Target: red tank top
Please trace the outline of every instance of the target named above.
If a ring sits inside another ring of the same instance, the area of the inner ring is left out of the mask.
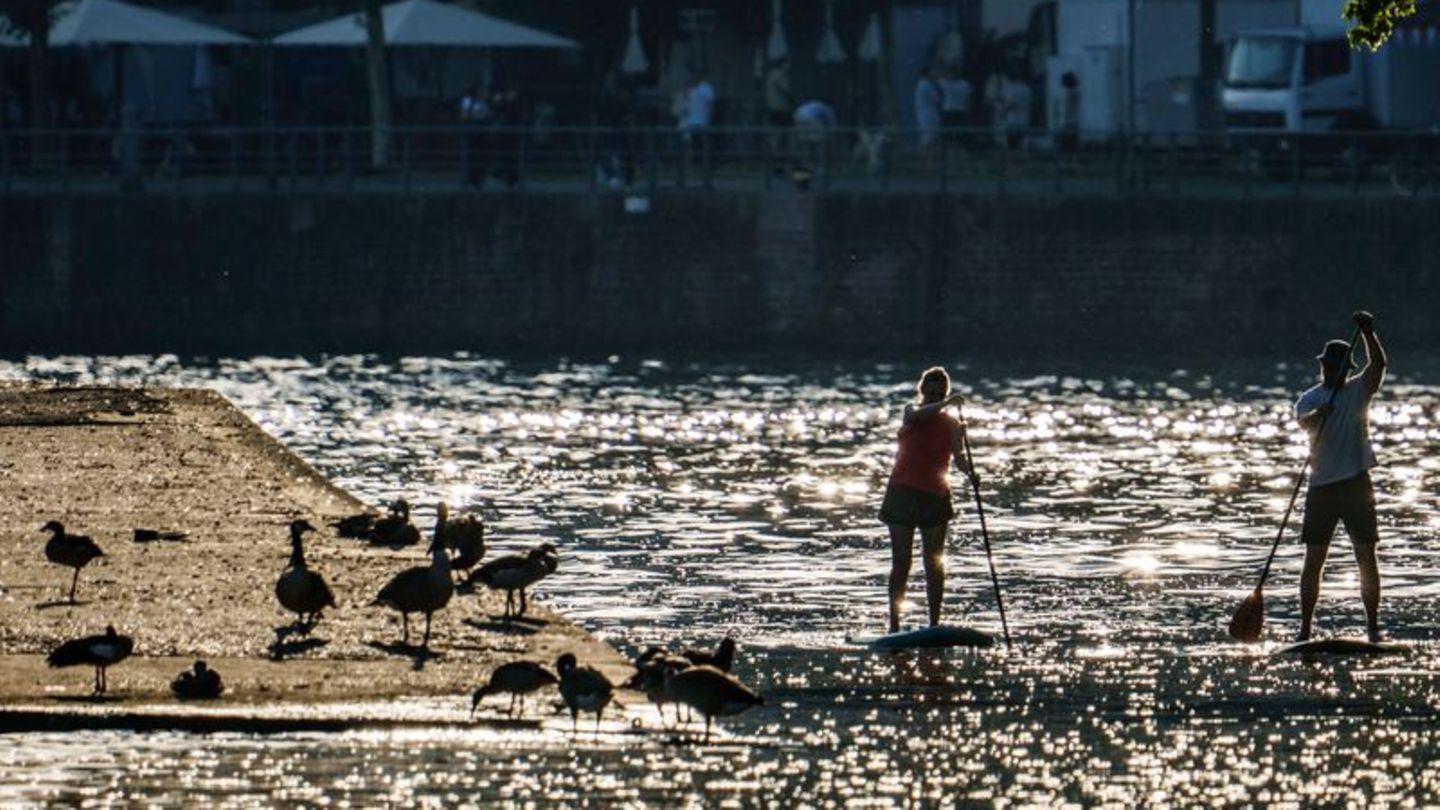
[[[890,479],[891,483],[907,486],[922,491],[945,495],[949,493],[948,474],[952,452],[951,440],[952,432],[958,425],[957,419],[949,413],[942,412],[930,418],[902,425],[898,433],[898,448]]]

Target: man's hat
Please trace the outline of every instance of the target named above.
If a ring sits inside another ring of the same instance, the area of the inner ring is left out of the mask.
[[[1350,357],[1351,345],[1347,341],[1335,339],[1327,342],[1322,353],[1315,358],[1328,368],[1338,368],[1342,362],[1348,362],[1348,369],[1354,370],[1357,366]]]

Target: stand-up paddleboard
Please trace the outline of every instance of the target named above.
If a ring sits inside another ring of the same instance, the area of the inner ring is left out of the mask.
[[[994,645],[995,641],[994,637],[984,632],[969,627],[943,625],[939,626],[900,632],[874,637],[852,639],[856,643],[862,644],[876,650],[893,650],[927,648],[972,647],[989,647]]]
[[[1360,638],[1335,638],[1315,639],[1297,643],[1278,650],[1275,655],[1359,655],[1363,656],[1404,654],[1408,648],[1402,644],[1391,642],[1373,642]]]

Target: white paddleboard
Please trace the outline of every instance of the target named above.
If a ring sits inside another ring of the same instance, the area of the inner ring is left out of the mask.
[[[1373,642],[1360,638],[1331,637],[1333,638],[1315,639],[1290,645],[1277,651],[1275,655],[1359,655],[1366,656],[1403,654],[1408,650],[1405,645],[1392,642]]]
[[[891,650],[929,648],[970,647],[989,647],[994,645],[995,641],[994,637],[982,631],[967,627],[942,625],[868,638],[854,639],[855,642],[877,650]]]

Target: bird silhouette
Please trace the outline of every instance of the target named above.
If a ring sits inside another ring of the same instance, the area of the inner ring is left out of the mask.
[[[72,583],[67,601],[74,603],[80,570],[95,559],[105,555],[99,546],[88,536],[68,534],[60,522],[53,520],[48,522],[41,528],[42,532],[51,532],[51,537],[46,543],[44,550],[45,556],[50,562],[74,568]]]
[[[492,672],[486,684],[475,690],[472,696],[471,711],[472,716],[483,699],[488,695],[507,693],[512,696],[507,714],[513,715],[518,699],[523,712],[523,702],[525,696],[548,686],[559,682],[558,677],[540,663],[524,660],[509,662],[498,667]]]
[[[705,742],[709,741],[713,717],[737,714],[763,702],[761,696],[729,674],[711,665],[695,665],[668,675],[665,689],[671,697],[689,706],[704,716],[706,721]]]
[[[314,527],[302,518],[290,523],[291,555],[287,566],[276,581],[275,592],[278,602],[287,610],[297,614],[298,623],[305,628],[313,627],[324,608],[336,606],[333,593],[321,574],[309,570],[304,557],[302,544],[303,533],[315,531]]]
[[[553,544],[543,543],[523,555],[510,555],[493,560],[471,573],[462,584],[462,589],[472,588],[477,581],[492,590],[504,590],[506,594],[505,620],[524,615],[527,609],[526,589],[558,569],[558,552]],[[519,610],[514,612],[517,591]]]
[[[556,660],[556,669],[559,675],[559,691],[572,716],[572,730],[578,732],[578,715],[581,710],[595,712],[597,733],[603,712],[613,698],[614,686],[604,674],[589,666],[578,666],[576,657],[571,653],[564,653]]]
[[[134,643],[130,636],[118,635],[113,626],[107,626],[105,633],[64,642],[47,656],[47,664],[53,668],[86,665],[95,667],[94,694],[99,695],[106,691],[106,668],[127,659],[133,653]]]
[[[429,566],[412,567],[396,575],[379,592],[374,603],[392,608],[402,614],[403,644],[408,644],[408,614],[414,612],[423,612],[425,616],[425,630],[421,647],[428,648],[433,613],[445,607],[451,599],[455,588],[452,578],[448,553],[442,543],[433,540],[429,548],[433,560]]]

